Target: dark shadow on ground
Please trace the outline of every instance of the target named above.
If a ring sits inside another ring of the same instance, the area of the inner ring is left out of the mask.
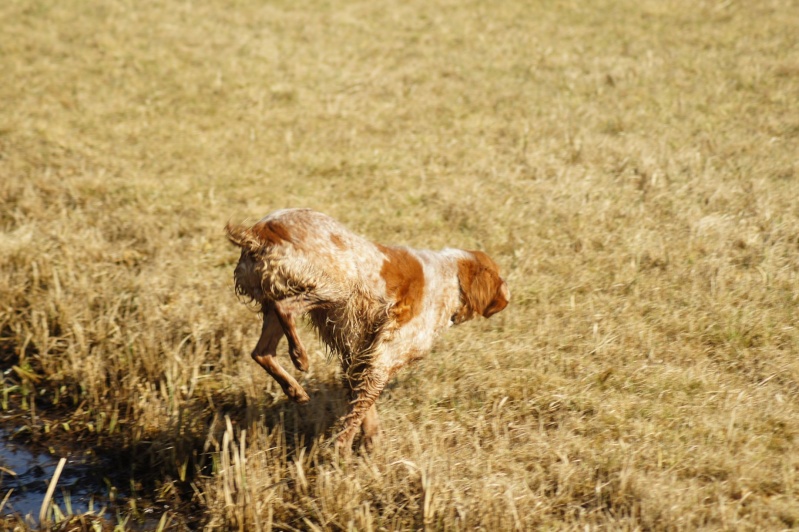
[[[172,422],[157,430],[141,434],[119,433],[113,437],[96,435],[84,430],[65,438],[63,434],[54,439],[43,430],[45,423],[54,423],[64,414],[45,402],[37,405],[37,419],[32,422],[25,411],[7,412],[0,422],[0,465],[17,474],[0,473],[0,499],[13,488],[9,503],[2,513],[36,517],[59,457],[67,457],[67,464],[59,480],[55,501],[61,510],[65,510],[65,492],[71,500],[73,514],[79,514],[106,506],[106,525],[115,526],[117,513],[128,514],[133,506],[136,510],[129,521],[129,528],[151,529],[165,512],[169,512],[174,527],[194,529],[203,527],[203,510],[196,502],[197,476],[210,476],[213,472],[213,454],[220,449],[228,419],[236,432],[246,429],[250,435],[260,428],[271,432],[282,429],[289,461],[303,450],[308,454],[316,441],[329,442],[336,422],[348,409],[347,394],[338,382],[305,385],[311,400],[306,405],[297,405],[281,395],[275,398],[267,394],[252,401],[243,392],[219,391],[205,399],[193,402],[182,408]],[[19,433],[18,426],[28,427]]]
[[[203,526],[203,510],[196,502],[197,477],[213,474],[213,453],[219,450],[228,420],[235,430],[246,429],[251,434],[261,427],[270,432],[282,429],[288,460],[303,451],[310,452],[314,444],[330,442],[337,421],[348,409],[348,395],[338,381],[304,383],[311,400],[306,405],[297,405],[280,393],[275,396],[266,393],[253,399],[240,390],[218,390],[206,396],[192,398],[166,426],[146,431],[121,423],[113,434],[92,425],[98,415],[87,410],[79,395],[80,383],[60,381],[58,388],[75,391],[74,398],[64,397],[57,403],[46,393],[24,392],[24,377],[13,371],[20,363],[17,346],[0,342],[0,361],[4,390],[17,390],[4,394],[4,409],[0,414],[0,468],[0,499],[13,490],[2,513],[36,517],[59,459],[65,457],[68,461],[58,481],[55,500],[63,512],[67,508],[64,493],[69,492],[73,513],[78,514],[106,506],[110,526],[116,525],[116,513],[133,514],[128,528],[148,527],[169,511],[174,526],[194,529]],[[49,385],[39,380],[37,368],[33,367],[36,380],[27,382],[29,390],[46,391]],[[128,405],[120,404],[115,407],[119,418],[124,418]],[[26,360],[36,361],[36,352],[26,353]]]

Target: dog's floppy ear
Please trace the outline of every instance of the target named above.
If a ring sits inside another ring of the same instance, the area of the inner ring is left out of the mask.
[[[503,280],[492,300],[482,313],[483,316],[487,318],[501,311],[508,305],[510,298],[510,292],[506,282]]]
[[[485,253],[478,251],[468,251],[469,257],[458,261],[458,277],[460,285],[463,308],[459,315],[460,321],[468,320],[478,314],[487,318],[506,308],[510,298],[510,292],[506,282],[500,277],[498,267]]]

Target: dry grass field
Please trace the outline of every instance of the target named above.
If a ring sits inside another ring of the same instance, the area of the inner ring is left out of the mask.
[[[775,530],[799,527],[799,3],[792,1],[601,0],[596,2],[332,1],[6,0],[0,4],[0,355],[3,419],[16,441],[73,454],[90,449],[119,463],[111,487],[129,495],[122,512],[92,526],[89,515],[60,526],[137,528],[149,504],[163,529],[254,530],[620,530]],[[330,426],[345,406],[334,365],[307,326],[301,332],[311,353],[311,371],[301,379],[313,402],[302,408],[286,401],[279,387],[248,357],[259,332],[259,317],[234,297],[232,274],[237,257],[222,228],[286,206],[312,206],[381,243],[485,250],[498,261],[514,295],[510,307],[493,317],[448,330],[428,358],[401,373],[378,402],[385,433],[381,448],[339,461],[327,445]],[[6,526],[31,527],[19,516],[6,518]]]

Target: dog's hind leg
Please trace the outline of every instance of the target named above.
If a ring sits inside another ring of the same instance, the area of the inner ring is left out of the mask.
[[[273,302],[268,302],[262,307],[263,322],[261,335],[251,357],[275,379],[289,398],[294,401],[301,404],[306,403],[311,399],[302,387],[278,362],[276,356],[276,349],[279,342],[284,333],[284,329],[275,311],[275,306]]]
[[[289,344],[289,354],[294,365],[297,369],[304,372],[308,370],[309,364],[307,352],[302,342],[297,333],[294,315],[302,315],[306,313],[310,310],[310,304],[303,300],[301,296],[298,296],[276,301],[274,305],[275,313]]]

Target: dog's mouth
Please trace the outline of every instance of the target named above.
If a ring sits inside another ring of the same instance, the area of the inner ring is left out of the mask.
[[[462,323],[468,319],[464,316],[464,309],[460,309],[455,313],[451,315],[449,322],[449,326],[458,325]]]

